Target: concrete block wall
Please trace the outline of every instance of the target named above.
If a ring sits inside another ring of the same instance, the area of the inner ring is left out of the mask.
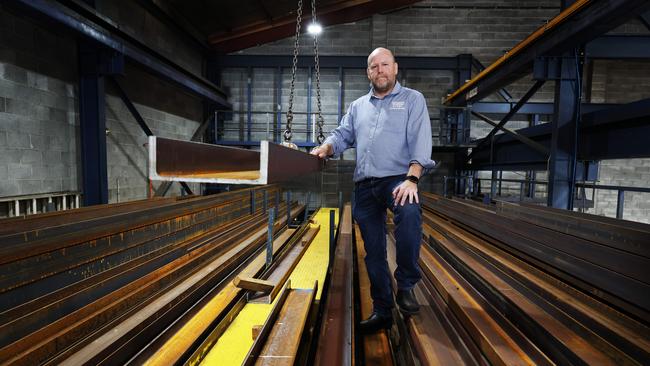
[[[592,99],[593,103],[628,103],[638,100],[650,98],[650,63],[646,61],[596,60],[594,64]],[[618,159],[601,161],[598,184],[639,187],[650,187],[650,159]],[[625,199],[623,218],[629,220],[650,223],[650,194],[626,192]],[[596,190],[594,197],[594,207],[585,211],[591,213],[612,217],[616,217],[617,191]],[[617,32],[627,30],[631,33],[638,33],[640,28],[636,21],[631,21],[630,23],[618,28]],[[586,195],[591,198],[589,190]]]
[[[204,58],[201,52],[193,42],[179,34],[178,30],[170,28],[145,9],[139,5],[137,1],[127,0],[97,0],[95,8],[98,12],[119,25],[120,30],[143,43],[194,74],[201,75],[204,67]],[[164,8],[166,1],[159,0],[160,6]]]
[[[76,120],[77,102],[75,98],[76,72],[69,69],[76,67],[76,44],[63,35],[34,25],[30,22],[6,10],[0,4],[0,196],[4,197],[27,194],[78,190],[76,162],[78,148],[76,143],[78,131]],[[53,65],[54,60],[66,67]]]
[[[80,138],[79,134],[77,44],[71,34],[42,24],[0,3],[0,197],[81,190]],[[107,81],[106,113],[109,202],[133,200],[147,197],[149,186],[146,177],[146,137]],[[125,75],[117,78],[156,135],[188,140],[203,119],[202,103],[199,99],[127,63]],[[146,37],[154,37],[162,25],[150,24],[143,26],[141,21],[152,23],[150,16],[133,9],[135,3],[122,1],[124,8],[118,11],[114,2],[99,2],[98,11],[127,17],[131,20],[119,19],[121,28],[137,34],[141,26],[147,28]],[[169,32],[160,31],[158,43],[152,41],[151,47],[168,56],[179,55],[177,62],[197,73],[201,72],[203,60],[183,42],[174,39]],[[176,184],[169,190],[172,195],[180,195],[180,187]],[[193,190],[198,193],[199,185],[192,185]],[[6,213],[0,206],[0,217]]]

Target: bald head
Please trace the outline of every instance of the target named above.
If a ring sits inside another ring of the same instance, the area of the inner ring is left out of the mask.
[[[386,95],[391,92],[396,82],[396,78],[398,71],[398,66],[391,51],[381,47],[374,50],[368,57],[368,62],[367,75],[373,86],[373,92],[376,97],[382,98]]]
[[[379,47],[372,51],[368,57],[367,62],[368,66],[370,66],[372,61],[375,56],[382,55],[388,55],[392,60],[392,62],[396,62],[393,53],[389,49],[381,47]]]

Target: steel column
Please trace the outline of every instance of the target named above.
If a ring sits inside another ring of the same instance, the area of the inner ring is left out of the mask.
[[[87,42],[80,41],[78,46],[80,71],[79,86],[79,106],[81,141],[82,176],[83,198],[85,206],[108,203],[108,189],[106,143],[105,94],[105,84],[104,77],[100,71],[101,56],[101,50],[96,46]]]
[[[307,109],[306,132],[306,136],[305,141],[309,143],[310,139],[312,122],[312,69],[311,65],[308,69],[308,74],[307,97]]]
[[[551,144],[551,151],[549,163],[549,179],[547,202],[548,206],[570,210],[573,209],[575,174],[577,154],[578,130],[580,114],[581,82],[582,64],[578,57],[579,49],[567,52],[558,60],[560,68],[560,79],[555,81],[555,111],[551,124],[552,131]]]
[[[616,218],[619,219],[623,219],[624,203],[624,197],[625,191],[623,190],[618,190],[617,199]]]
[[[247,71],[247,140],[251,142],[252,116],[252,68],[248,66]]]
[[[340,125],[341,122],[344,105],[343,104],[344,82],[344,74],[343,67],[339,67],[338,72],[338,78],[339,76],[338,85],[338,90],[337,113],[337,125]]]
[[[282,67],[278,67],[276,73],[276,106],[277,110],[276,117],[277,118],[276,123],[276,133],[274,133],[274,141],[280,143],[283,141],[282,138]]]

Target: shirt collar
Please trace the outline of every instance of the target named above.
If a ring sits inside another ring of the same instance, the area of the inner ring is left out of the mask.
[[[398,94],[401,90],[402,89],[401,85],[397,80],[391,92],[384,97],[385,98],[392,95]],[[373,98],[379,99],[374,94],[374,87],[371,87],[369,94],[370,97]]]

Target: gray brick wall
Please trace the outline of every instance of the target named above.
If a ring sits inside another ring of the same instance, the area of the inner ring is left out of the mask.
[[[0,7],[0,197],[34,193],[78,190],[76,162],[76,128],[75,124],[76,102],[74,95],[76,75],[67,68],[76,67],[75,44],[63,35],[34,26],[28,21],[7,11]],[[58,63],[66,63],[66,67],[56,67],[51,63],[54,59]]]
[[[97,11],[112,20],[119,25],[120,30],[137,39],[156,51],[190,71],[198,75],[202,74],[203,64],[202,55],[188,39],[179,35],[177,30],[171,29],[139,5],[138,1],[126,0],[97,0],[96,5]]]
[[[56,28],[50,29],[21,14],[16,14],[0,5],[0,197],[81,190],[81,175],[78,100],[77,42],[66,33],[58,33]],[[145,198],[147,194],[145,135],[107,82],[107,153],[110,202]],[[118,79],[156,135],[188,140],[203,119],[200,100],[138,69],[127,65],[126,75]],[[128,31],[140,32],[138,26],[148,30],[141,35],[147,40],[154,38],[152,47],[169,56],[179,54],[178,62],[193,71],[200,73],[203,61],[186,45],[173,37],[141,11],[134,10],[131,2],[120,1],[119,15],[111,12],[116,4],[108,2],[98,4],[101,12],[129,18],[123,21]],[[175,184],[169,191],[174,195],[180,194],[180,186]],[[198,192],[198,185],[190,185]],[[132,28],[127,27],[133,21]]]

